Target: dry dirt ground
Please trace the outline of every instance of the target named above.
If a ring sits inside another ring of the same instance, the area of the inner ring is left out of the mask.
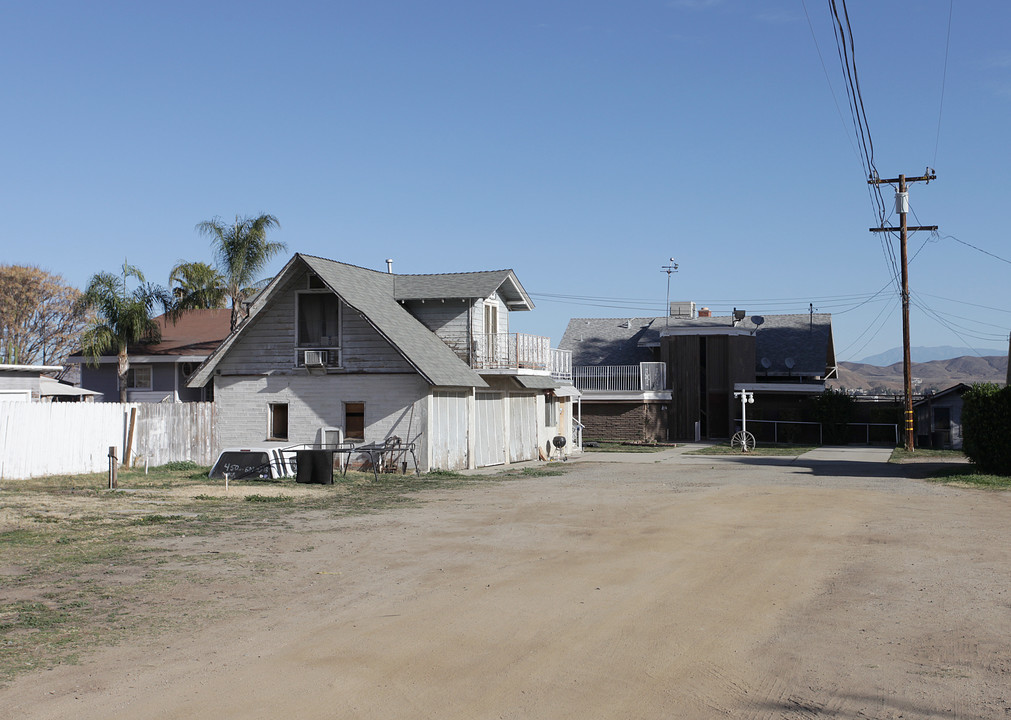
[[[81,663],[26,675],[0,691],[0,718],[377,718],[1011,718],[1011,493],[939,486],[910,477],[917,470],[861,456],[737,460],[663,454],[582,459],[561,476],[523,479],[433,491],[418,505],[357,517],[307,519],[299,529],[165,540],[191,552],[241,553],[256,571],[236,573],[232,562],[197,583],[178,583],[169,591],[193,602],[199,620],[86,655]]]

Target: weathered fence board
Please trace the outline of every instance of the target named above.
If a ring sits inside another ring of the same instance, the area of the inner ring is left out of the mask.
[[[188,460],[206,465],[213,463],[216,446],[212,403],[151,404],[87,403],[28,403],[0,402],[0,479],[15,479],[55,474],[100,472],[108,468],[108,448],[116,446],[118,458],[123,459],[128,434],[131,409],[138,409],[131,456],[134,465],[147,463],[153,466],[173,461]]]

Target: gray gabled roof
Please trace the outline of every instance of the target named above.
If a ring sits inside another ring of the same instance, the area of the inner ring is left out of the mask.
[[[571,318],[558,349],[572,351],[572,365],[616,365],[635,364],[656,359],[653,348],[658,347],[663,334],[715,334],[732,331],[754,333],[756,353],[755,364],[757,375],[788,375],[825,376],[836,365],[830,314],[752,315],[735,324],[729,316],[694,318]],[[793,367],[787,367],[788,357],[793,363]],[[768,368],[761,362],[768,359]]]
[[[479,298],[486,298],[497,292],[510,310],[530,310],[535,306],[511,269],[500,270],[441,274],[413,275],[391,275],[394,281],[394,296],[397,300]]]
[[[570,320],[559,344],[559,350],[572,351],[572,364],[577,365],[628,365],[652,361],[654,357],[648,343],[641,342],[648,336],[652,336],[649,329],[655,318],[574,318]],[[657,334],[656,343],[660,342]]]
[[[308,255],[296,254],[258,296],[251,306],[249,319],[233,332],[192,376],[188,384],[192,386],[205,384],[210,378],[216,366],[261,311],[302,266],[312,269],[345,304],[358,313],[398,351],[431,385],[449,387],[487,387],[487,383],[430,330],[403,308],[394,295],[394,275]]]

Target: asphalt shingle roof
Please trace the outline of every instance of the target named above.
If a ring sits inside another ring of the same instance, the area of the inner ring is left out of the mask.
[[[656,359],[653,348],[658,346],[664,331],[687,331],[699,334],[732,327],[755,333],[757,374],[788,374],[822,376],[826,373],[826,365],[835,365],[830,313],[809,314],[751,315],[734,325],[730,316],[702,318],[571,318],[559,345],[560,349],[573,351],[573,365],[616,365],[635,364]],[[787,357],[793,361],[793,368],[786,366]],[[763,358],[769,361],[768,369],[762,363]]]
[[[488,387],[487,383],[442,340],[413,316],[401,305],[400,300],[437,298],[486,297],[497,290],[503,294],[526,296],[511,270],[435,275],[404,276],[377,271],[310,255],[296,254],[254,302],[251,308],[251,320],[285,284],[289,278],[304,267],[310,268],[350,307],[359,313],[433,385],[445,387]],[[238,328],[191,378],[190,383],[207,383],[216,365],[247,326],[248,322]],[[470,292],[486,293],[473,296]]]
[[[394,279],[394,296],[396,300],[467,298],[487,298],[497,291],[512,310],[527,310],[533,308],[533,304],[511,269],[460,273],[416,275],[391,275]]]

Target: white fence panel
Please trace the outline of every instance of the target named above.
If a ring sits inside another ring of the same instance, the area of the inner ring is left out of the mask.
[[[0,402],[0,479],[14,479],[59,474],[102,472],[108,468],[108,448],[116,447],[117,457],[122,460],[127,441],[131,410],[137,408],[137,419],[134,432],[133,455],[138,461],[158,465],[171,461],[190,460],[204,465],[212,463],[215,446],[212,403],[148,404],[89,403],[22,403]]]

